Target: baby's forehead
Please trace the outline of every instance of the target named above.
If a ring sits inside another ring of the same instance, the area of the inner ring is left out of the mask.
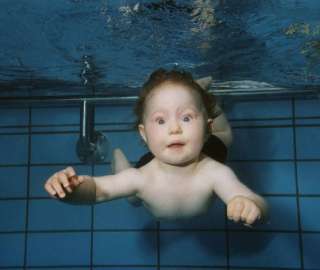
[[[171,84],[162,85],[162,87],[158,87],[154,89],[149,94],[146,100],[145,112],[152,112],[156,110],[160,110],[164,111],[168,108],[174,108],[172,107],[178,108],[181,112],[181,110],[190,109],[197,111],[202,111],[203,107],[200,99],[200,95],[194,90],[188,87],[183,85],[170,83]]]
[[[166,81],[168,82],[164,82],[156,87],[150,91],[147,97],[147,102],[152,100],[154,96],[155,97],[161,96],[159,97],[168,96],[178,95],[189,96],[190,100],[198,105],[201,98],[199,93],[194,89],[191,88],[191,87],[180,82],[176,82]]]

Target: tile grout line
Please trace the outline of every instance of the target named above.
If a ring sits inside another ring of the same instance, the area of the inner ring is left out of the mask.
[[[295,119],[296,113],[295,100],[293,97],[292,102],[292,107],[293,125],[292,130],[293,128],[293,137],[294,157],[294,174],[295,180],[296,194],[297,212],[298,230],[299,242],[300,260],[300,264],[301,270],[305,269],[304,268],[304,257],[303,242],[302,231],[301,218],[300,199],[299,195],[300,196],[298,179],[297,158],[297,144],[296,123],[296,117]]]
[[[160,252],[160,221],[157,221],[156,224],[157,225],[156,229],[156,233],[157,249],[157,268],[155,269],[160,270],[161,263]]]
[[[28,132],[29,130],[28,137],[28,154],[27,173],[27,189],[26,204],[25,223],[25,231],[24,236],[25,234],[24,245],[24,256],[23,269],[27,269],[27,266],[28,242],[29,218],[29,208],[30,188],[30,177],[31,151],[32,147],[31,145],[32,141],[31,138],[32,114],[32,108],[33,107],[29,106],[28,111],[29,116],[28,127]]]
[[[93,203],[91,206],[91,221],[90,238],[90,269],[93,270],[93,256],[94,238],[94,213],[95,207]],[[95,172],[95,166],[93,163],[91,166],[91,172],[93,176]]]
[[[225,206],[225,230],[226,246],[226,269],[229,270],[230,268],[230,236],[229,225],[227,215],[227,207]]]

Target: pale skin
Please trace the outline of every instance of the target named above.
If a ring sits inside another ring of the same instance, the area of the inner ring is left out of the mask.
[[[212,125],[213,121],[207,118],[197,94],[182,85],[165,82],[152,91],[147,100],[143,121],[139,126],[139,133],[155,157],[148,163],[139,169],[129,168],[129,163],[122,168],[118,168],[116,174],[98,177],[84,176],[78,176],[73,168],[69,167],[52,175],[45,183],[45,188],[50,195],[61,200],[84,202],[90,192],[93,194],[93,202],[102,202],[120,198],[135,196],[142,200],[143,204],[156,217],[162,219],[173,219],[188,218],[205,213],[215,197],[220,197],[227,206],[227,217],[236,222],[242,221],[244,224],[251,225],[266,215],[267,207],[265,201],[242,183],[229,167],[214,160],[201,153],[202,147],[206,138],[205,125]],[[125,157],[120,150],[115,150],[114,154],[126,161]]]

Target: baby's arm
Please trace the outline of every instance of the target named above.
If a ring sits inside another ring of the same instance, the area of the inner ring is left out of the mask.
[[[227,207],[227,214],[228,218],[237,222],[241,220],[246,224],[252,224],[256,221],[260,219],[265,219],[267,215],[267,205],[264,199],[260,196],[255,193],[243,184],[239,180],[232,170],[228,167],[219,163],[214,170],[215,174],[212,179],[213,179],[213,191],[226,203]]]
[[[137,169],[128,169],[118,174],[99,177],[94,177],[82,175],[78,177],[72,166],[65,169],[54,174],[46,181],[45,186],[46,191],[52,196],[65,202],[77,204],[88,204],[105,201],[128,196],[134,195],[138,192],[141,176]]]

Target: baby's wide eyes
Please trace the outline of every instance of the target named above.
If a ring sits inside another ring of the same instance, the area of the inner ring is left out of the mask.
[[[183,116],[183,121],[186,122],[187,122],[191,121],[192,117],[190,115],[187,115]]]
[[[164,124],[165,122],[163,118],[158,118],[155,120],[156,122],[157,123],[160,125]]]

